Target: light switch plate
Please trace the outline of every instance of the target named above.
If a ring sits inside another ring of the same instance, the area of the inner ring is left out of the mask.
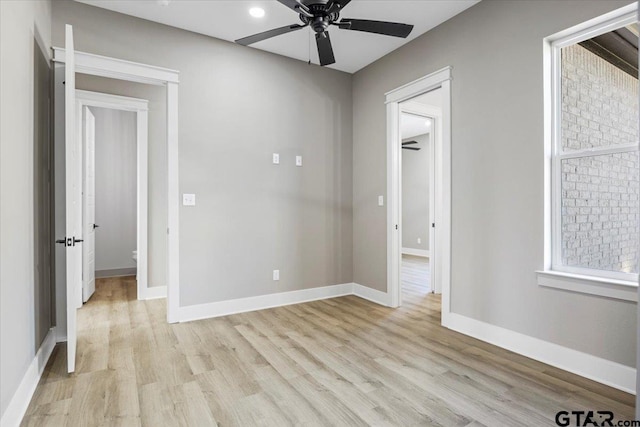
[[[280,279],[279,270],[273,270],[273,280],[275,281],[279,281]]]
[[[379,197],[378,195],[378,206],[384,206],[384,196],[380,195]]]
[[[273,162],[273,164],[279,164],[280,162],[280,158],[278,153],[273,153],[273,158],[272,156]]]
[[[183,206],[195,206],[196,204],[196,195],[194,194],[183,194]]]
[[[301,167],[302,165],[302,156],[298,155],[300,156],[296,156],[295,160],[296,162],[296,166]]]

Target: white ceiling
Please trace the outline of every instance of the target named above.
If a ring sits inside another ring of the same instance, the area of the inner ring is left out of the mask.
[[[400,126],[401,130],[401,137],[403,140],[408,138],[412,138],[416,136],[426,134],[430,132],[431,128],[431,119],[408,113],[402,113]]]
[[[300,22],[298,16],[291,10],[274,0],[162,0],[76,0],[84,3],[218,38],[230,41],[271,29]],[[329,29],[334,49],[336,63],[328,67],[351,73],[355,72],[470,7],[481,0],[354,0],[343,10],[342,17],[400,22],[415,25],[408,39],[384,36],[355,31],[341,30],[336,27]],[[309,29],[305,29],[256,43],[252,47],[308,62],[310,51],[312,62],[318,63],[315,41]],[[267,12],[264,18],[254,18],[249,15],[249,8],[259,6]]]

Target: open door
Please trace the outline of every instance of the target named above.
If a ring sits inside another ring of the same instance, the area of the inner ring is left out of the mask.
[[[82,111],[83,133],[84,170],[83,189],[83,245],[82,249],[83,257],[83,275],[82,297],[83,302],[88,301],[95,291],[95,231],[98,226],[95,222],[95,117],[89,108],[84,106]]]
[[[78,296],[81,291],[82,277],[82,258],[81,248],[82,218],[81,195],[81,146],[77,137],[76,120],[75,75],[75,57],[72,25],[66,25],[65,32],[65,53],[66,57],[65,66],[65,192],[66,217],[65,221],[66,271],[67,330],[67,340],[68,372],[73,372],[75,368],[77,337],[76,317],[78,305]]]

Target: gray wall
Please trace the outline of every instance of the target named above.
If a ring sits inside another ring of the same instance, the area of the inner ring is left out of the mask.
[[[343,283],[352,282],[352,176],[351,75],[310,65],[301,62],[74,2],[55,1],[53,13],[53,41],[62,46],[64,23],[74,24],[77,50],[178,69],[180,73],[179,115],[180,125],[180,192],[197,194],[197,207],[180,208],[180,305],[189,305]],[[294,155],[304,155],[304,167],[295,168]],[[280,152],[281,165],[271,165],[272,152]],[[280,282],[271,281],[272,269],[280,269]],[[311,127],[310,120],[323,125]]]
[[[413,140],[419,143],[410,146],[422,149],[418,151],[412,150],[402,150],[402,248],[429,250],[429,234],[430,230],[429,213],[429,192],[430,188],[429,153],[429,134],[407,138],[406,141]],[[421,238],[421,244],[417,243],[417,238]]]
[[[96,262],[95,267],[96,271],[135,268],[136,264],[132,257],[132,251],[136,250],[137,192],[137,134],[136,113],[127,111],[92,107],[90,109],[95,117],[95,180],[96,212],[95,221],[100,227],[96,229],[95,240]]]
[[[0,94],[0,199],[0,414],[4,415],[8,405],[37,351],[34,337],[36,333],[36,316],[34,300],[34,78],[35,38],[40,39],[44,48],[50,46],[51,28],[51,3],[47,2],[0,1]]]
[[[386,210],[376,207],[376,195],[386,193],[386,120],[384,98],[386,92],[446,66],[453,66],[452,95],[452,308],[453,312],[630,366],[636,363],[636,304],[540,287],[534,271],[544,268],[543,179],[544,145],[543,124],[543,38],[631,2],[627,1],[483,1],[424,35],[355,74],[353,82],[354,172],[354,281],[378,290],[386,290]]]

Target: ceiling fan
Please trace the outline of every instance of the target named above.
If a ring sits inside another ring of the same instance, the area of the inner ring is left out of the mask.
[[[408,141],[406,142],[402,142],[402,149],[413,150],[418,151],[422,148],[418,147],[410,147],[406,145],[411,145],[419,143],[416,141]]]
[[[328,31],[329,26],[333,25],[341,29],[366,32],[397,37],[406,38],[412,31],[413,25],[399,23],[369,20],[340,18],[340,11],[349,4],[351,0],[279,0],[277,1],[297,13],[303,24],[294,24],[274,29],[236,40],[236,43],[246,46],[261,41],[280,35],[299,30],[309,26],[316,32],[315,37],[321,66],[336,63]]]

